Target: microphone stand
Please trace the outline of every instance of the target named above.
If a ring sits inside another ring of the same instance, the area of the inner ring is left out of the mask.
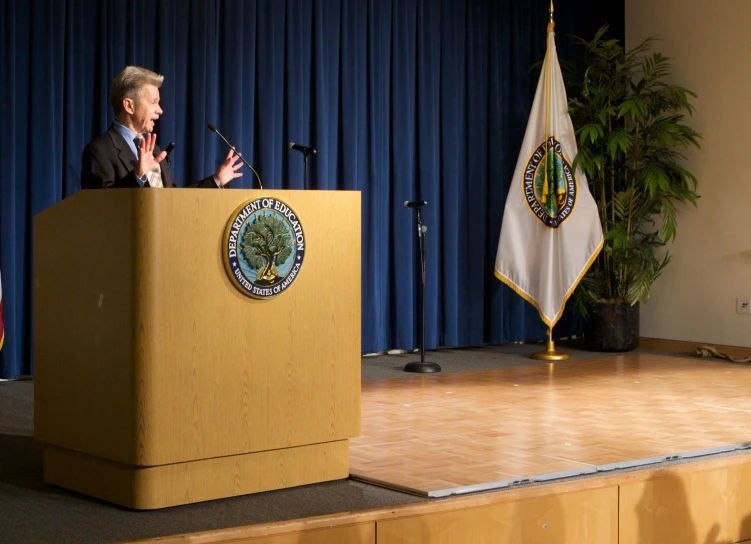
[[[436,373],[441,371],[441,367],[436,363],[425,361],[425,297],[426,275],[425,240],[425,234],[428,227],[422,224],[420,207],[416,207],[416,219],[418,231],[420,257],[421,265],[421,301],[422,311],[421,328],[420,349],[421,357],[419,362],[410,362],[404,367],[404,371],[416,373]]]
[[[302,153],[304,160],[304,188],[308,190],[308,162],[310,154],[314,154],[318,151],[314,148],[305,146],[298,145],[291,141],[288,146],[289,149],[298,151]]]
[[[304,188],[307,189],[309,188],[308,181],[308,163],[309,153],[305,152],[303,153],[304,159]]]

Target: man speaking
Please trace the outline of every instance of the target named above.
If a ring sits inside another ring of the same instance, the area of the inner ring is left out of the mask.
[[[176,187],[166,156],[168,152],[161,150],[156,144],[156,135],[152,132],[156,121],[162,113],[159,90],[165,76],[137,66],[128,66],[114,79],[110,91],[110,100],[114,110],[115,120],[107,131],[90,142],[83,151],[81,181],[82,189],[149,187],[153,188]],[[242,167],[241,157],[231,149],[213,176],[194,183],[191,187],[213,188],[221,187],[243,174],[237,170]]]

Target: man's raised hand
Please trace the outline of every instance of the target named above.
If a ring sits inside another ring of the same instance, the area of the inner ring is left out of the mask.
[[[232,180],[243,175],[242,172],[238,172],[242,167],[241,157],[239,153],[235,154],[235,149],[231,147],[226,157],[214,175],[214,179],[218,186],[223,187]]]
[[[153,153],[156,145],[156,134],[152,133],[147,133],[140,140],[139,158],[135,173],[139,179],[143,179],[146,173],[154,169],[167,155],[166,151],[163,151],[155,157]]]

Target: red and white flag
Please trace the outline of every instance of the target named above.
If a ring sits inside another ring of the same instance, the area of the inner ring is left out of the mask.
[[[4,342],[5,331],[4,328],[4,318],[2,300],[2,286],[1,275],[0,277],[0,348],[1,350]]]

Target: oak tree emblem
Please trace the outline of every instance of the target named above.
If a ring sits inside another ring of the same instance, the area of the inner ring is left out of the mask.
[[[293,252],[293,240],[290,230],[281,219],[273,215],[258,214],[253,222],[248,223],[240,245],[240,249],[245,261],[250,268],[257,271],[255,284],[264,285],[272,285],[281,279],[277,267],[287,262]]]

